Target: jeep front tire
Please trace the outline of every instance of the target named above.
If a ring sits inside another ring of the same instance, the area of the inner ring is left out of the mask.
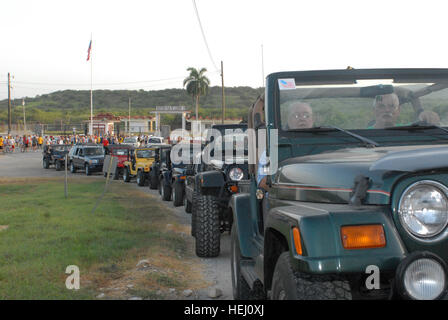
[[[150,173],[149,183],[149,187],[154,190],[158,189],[158,181],[157,176],[152,169]]]
[[[144,186],[145,184],[145,179],[144,172],[141,170],[139,170],[137,174],[137,182],[138,186]]]
[[[47,158],[44,158],[43,161],[43,168],[45,169],[49,169],[49,162]]]
[[[127,167],[124,168],[123,177],[123,181],[126,182],[130,182],[130,175],[129,168]]]
[[[288,251],[282,253],[278,259],[274,271],[272,283],[272,294],[271,298],[274,300],[351,300],[352,296],[349,282],[341,276],[333,275],[319,275],[307,274],[296,271],[292,268],[290,253]]]
[[[70,162],[70,172],[72,173],[76,173],[76,167],[75,167],[73,162]]]
[[[168,186],[163,178],[162,180],[161,178],[160,189],[160,194],[163,201],[170,201],[171,199],[171,192],[172,194],[171,186]]]
[[[196,219],[197,203],[197,199],[199,195],[195,190],[192,195],[191,210],[191,234],[194,238],[195,237],[196,231]],[[188,206],[188,201],[187,203],[187,208]]]
[[[85,172],[86,176],[90,176],[91,174],[91,172],[89,168],[89,166],[86,162],[85,167]]]
[[[118,180],[119,178],[120,173],[120,169],[117,167],[113,176],[113,180]]]
[[[172,196],[173,205],[176,207],[182,206],[183,204],[183,200],[184,196],[183,192],[183,188],[182,184],[178,182],[174,182],[174,185],[172,189],[173,189]]]
[[[195,212],[195,228],[196,250],[196,255],[199,257],[217,257],[220,252],[220,219],[219,215],[220,211],[216,197],[208,195],[199,195],[197,198],[197,204]]]

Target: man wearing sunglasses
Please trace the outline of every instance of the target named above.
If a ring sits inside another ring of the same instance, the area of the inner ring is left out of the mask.
[[[313,113],[311,108],[309,104],[302,102],[295,102],[289,106],[287,114],[287,126],[286,130],[291,129],[304,129],[313,127],[314,122],[313,117]]]

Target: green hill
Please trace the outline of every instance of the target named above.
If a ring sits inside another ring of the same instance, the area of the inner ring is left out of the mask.
[[[158,106],[178,106],[183,105],[188,107],[194,113],[194,102],[184,89],[166,89],[157,91],[131,90],[93,90],[94,113],[105,112],[111,112],[117,115],[128,115],[128,99],[131,98],[132,115],[147,115]],[[37,96],[33,98],[26,98],[26,120],[30,122],[52,123],[56,121],[73,122],[79,122],[88,118],[90,114],[90,90],[65,90]],[[263,90],[262,88],[255,89],[250,87],[226,87],[225,91],[226,105],[226,117],[233,118],[245,117],[249,108]],[[209,87],[208,94],[200,98],[200,116],[221,117],[221,86]],[[21,123],[23,118],[22,99],[14,99],[12,103],[12,123]],[[1,100],[0,105],[0,123],[7,123],[7,100]],[[165,115],[163,120],[168,121],[175,121],[176,115]]]

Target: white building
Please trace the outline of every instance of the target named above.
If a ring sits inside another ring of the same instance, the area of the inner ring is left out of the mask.
[[[131,116],[130,118],[127,116],[121,116],[120,119],[122,124],[121,127],[124,132],[122,133],[140,134],[149,133],[153,133],[155,129],[155,118],[151,116]]]

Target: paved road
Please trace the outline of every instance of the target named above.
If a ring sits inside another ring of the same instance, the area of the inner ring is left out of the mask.
[[[65,174],[64,171],[56,171],[51,165],[50,169],[44,169],[42,165],[42,152],[28,152],[26,153],[0,154],[0,178],[11,178],[18,177],[22,178],[31,177],[59,177],[63,178]],[[221,300],[233,299],[231,283],[230,256],[230,237],[228,233],[224,233],[221,238],[221,253],[219,257],[208,259],[200,259],[204,265],[206,270],[205,279],[214,284],[209,288],[219,288],[222,292]],[[166,202],[161,200],[157,190],[150,190],[149,187],[139,187],[133,180],[132,184],[137,188],[155,196],[156,200],[161,202],[168,208],[173,211],[181,223],[190,226],[191,215],[185,213],[184,207],[174,207],[172,202]],[[75,176],[83,176],[87,179],[104,179],[99,172],[88,177],[81,173],[76,173]],[[207,299],[207,289],[200,293],[200,298]],[[113,181],[113,183],[125,183],[122,181]],[[69,172],[69,177],[74,175]]]
[[[25,177],[53,177],[64,176],[64,172],[58,172],[54,169],[48,170],[44,169],[42,165],[42,152],[40,151],[38,152],[27,152],[23,153],[19,152],[14,153],[0,154],[0,177]]]

